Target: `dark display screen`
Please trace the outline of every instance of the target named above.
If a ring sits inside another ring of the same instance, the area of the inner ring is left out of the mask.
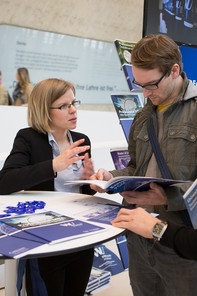
[[[197,45],[197,0],[144,0],[144,13],[143,32],[143,36],[145,36],[153,33],[154,34],[162,33],[167,35],[177,42],[183,44]]]

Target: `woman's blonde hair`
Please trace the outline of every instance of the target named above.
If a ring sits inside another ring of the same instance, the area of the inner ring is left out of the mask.
[[[28,123],[32,128],[41,133],[45,133],[52,132],[50,124],[51,123],[50,112],[50,108],[53,102],[55,101],[63,95],[71,88],[75,96],[75,90],[74,85],[70,82],[60,79],[46,79],[36,84],[31,93],[28,104]]]
[[[29,83],[30,83],[30,79],[28,69],[24,67],[22,68],[18,68],[17,70],[18,78],[18,82],[17,86],[18,85],[23,89],[24,87],[24,90]]]

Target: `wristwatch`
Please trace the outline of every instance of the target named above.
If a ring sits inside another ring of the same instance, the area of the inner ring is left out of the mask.
[[[157,223],[153,226],[152,231],[152,235],[155,241],[160,241],[160,240],[162,237],[168,226],[167,222],[166,221],[162,221]]]

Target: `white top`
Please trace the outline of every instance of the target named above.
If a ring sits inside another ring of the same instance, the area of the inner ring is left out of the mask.
[[[64,185],[64,182],[67,181],[73,180],[77,180],[81,179],[83,164],[82,160],[79,160],[71,165],[66,169],[63,171],[57,173],[57,177],[54,180],[54,187],[55,191],[67,192],[71,192],[80,193],[80,186],[78,185]],[[53,159],[54,158],[60,155],[60,151],[56,141],[52,134],[48,133],[49,144],[52,146],[53,155]],[[68,130],[68,135],[71,145],[73,142],[70,132]]]

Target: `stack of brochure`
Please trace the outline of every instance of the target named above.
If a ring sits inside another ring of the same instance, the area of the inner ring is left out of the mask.
[[[93,267],[92,268],[91,273],[88,284],[86,289],[86,293],[89,294],[90,294],[94,291],[104,286],[109,284],[111,277],[111,273],[108,271],[103,270]]]

